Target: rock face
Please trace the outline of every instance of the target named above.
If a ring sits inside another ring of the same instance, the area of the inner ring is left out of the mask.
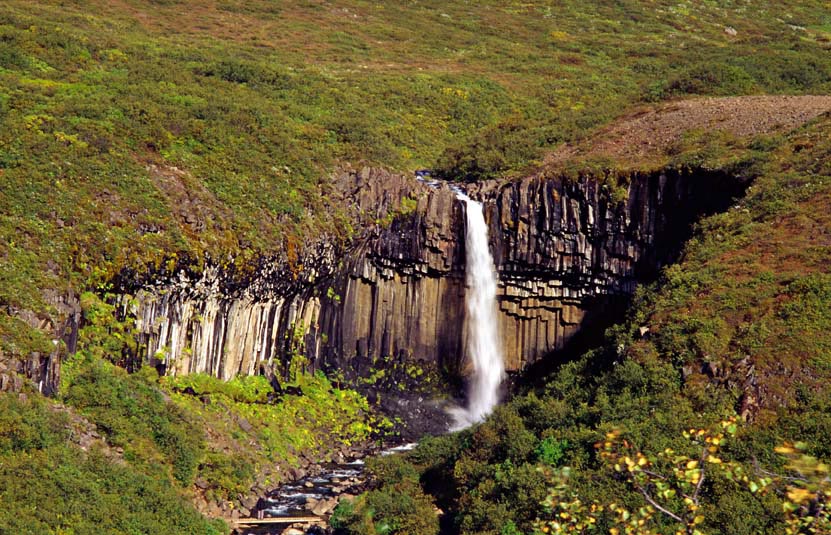
[[[19,391],[24,385],[24,376],[44,395],[53,395],[57,393],[60,381],[60,363],[64,356],[75,352],[78,339],[78,331],[81,318],[81,308],[77,297],[68,292],[46,291],[43,296],[44,300],[53,311],[47,315],[40,315],[28,310],[12,311],[16,316],[31,326],[51,335],[54,348],[51,352],[34,352],[22,358],[14,356],[5,356],[0,350],[0,391]]]
[[[430,362],[454,373],[464,373],[464,208],[446,184],[423,184],[414,178],[366,169],[360,172],[345,172],[339,179],[341,198],[348,204],[357,226],[370,229],[343,249],[324,238],[308,249],[294,270],[283,262],[265,260],[245,284],[229,283],[220,269],[209,269],[197,280],[182,276],[179,280],[139,290],[133,299],[123,301],[124,311],[136,314],[144,358],[175,374],[206,372],[226,379],[238,374],[252,374],[278,363],[284,369],[292,358],[301,364],[362,374],[380,357]],[[508,184],[492,182],[478,184],[467,192],[484,202],[493,255],[499,275],[500,333],[508,370],[518,371],[565,345],[577,332],[632,295],[638,282],[654,277],[658,269],[677,254],[696,216],[725,208],[742,187],[737,180],[718,174],[680,171],[625,177],[629,184],[616,192],[595,180],[570,181],[536,176]]]

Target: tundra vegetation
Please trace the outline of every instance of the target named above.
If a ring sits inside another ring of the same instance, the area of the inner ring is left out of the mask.
[[[332,168],[345,164],[377,164],[404,171],[426,167],[453,181],[519,176],[563,142],[582,140],[626,110],[652,103],[698,95],[827,94],[831,89],[831,22],[825,2],[715,1],[412,2],[223,0],[5,1],[0,19],[0,358],[10,361],[54,350],[50,335],[22,319],[24,311],[47,317],[53,312],[44,295],[84,292],[85,324],[78,353],[65,362],[58,399],[42,399],[30,384],[24,395],[0,393],[0,531],[18,533],[219,533],[226,528],[199,515],[190,504],[199,481],[210,499],[231,500],[254,482],[261,467],[275,462],[288,469],[303,453],[325,456],[327,446],[365,439],[380,426],[361,396],[297,369],[293,379],[304,395],[268,401],[269,388],[260,377],[223,383],[204,377],[159,379],[154,370],[121,368],[132,348],[131,324],[101,299],[115,275],[125,272],[168,274],[181,265],[198,270],[207,254],[240,267],[270,250],[294,250],[307,237],[326,232],[347,240],[351,231],[341,208],[330,202]],[[350,533],[492,533],[552,532],[555,513],[580,500],[569,513],[583,530],[623,530],[634,517],[655,533],[805,533],[822,520],[827,480],[831,354],[829,255],[831,146],[827,116],[791,135],[741,142],[691,134],[677,147],[672,164],[738,170],[756,178],[752,188],[733,210],[702,220],[680,263],[666,269],[660,281],[640,291],[626,322],[612,329],[601,347],[561,366],[541,384],[517,396],[482,425],[457,435],[428,439],[413,453],[373,464],[378,488],[339,509],[334,522]],[[666,489],[621,469],[621,449],[604,456],[607,433],[633,446],[627,458],[663,464],[658,474],[668,478],[675,460],[655,457],[668,449],[694,459],[701,449],[683,434],[712,427],[740,412],[742,422],[717,454],[729,466],[740,466],[748,481],[713,470],[696,491],[696,512],[679,496],[693,480],[680,478]],[[682,521],[651,507],[639,486],[652,494],[674,491],[662,504]],[[748,392],[736,376],[750,372],[760,389]],[[593,163],[613,173],[615,161]],[[763,490],[749,487],[769,477]]]

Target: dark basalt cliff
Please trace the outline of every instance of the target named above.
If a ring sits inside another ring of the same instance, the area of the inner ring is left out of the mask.
[[[243,283],[229,283],[221,269],[207,269],[198,279],[186,276],[142,288],[122,304],[124,312],[138,317],[142,357],[175,374],[206,372],[223,378],[253,373],[303,354],[314,367],[341,369],[348,374],[365,371],[377,358],[432,362],[452,373],[464,374],[464,206],[445,183],[430,186],[409,177],[364,168],[361,172],[344,172],[338,179],[342,201],[349,204],[357,228],[367,228],[344,251],[322,236],[293,267],[281,261],[266,261]],[[519,371],[563,346],[578,332],[601,324],[632,295],[638,282],[653,278],[660,266],[674,259],[688,236],[691,223],[701,214],[725,209],[742,187],[740,181],[720,173],[697,171],[668,171],[626,177],[628,185],[611,188],[592,178],[573,181],[537,176],[510,183],[485,182],[470,187],[469,195],[483,201],[499,278],[500,333],[508,370]]]

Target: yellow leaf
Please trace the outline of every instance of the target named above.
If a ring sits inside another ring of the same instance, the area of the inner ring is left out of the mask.
[[[796,503],[801,503],[813,497],[813,493],[805,489],[799,488],[794,487],[789,489],[787,493],[788,498],[792,501]]]

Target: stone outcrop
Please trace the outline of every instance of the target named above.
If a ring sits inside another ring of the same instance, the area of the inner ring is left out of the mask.
[[[663,173],[626,176],[625,197],[617,179],[609,180],[611,186],[596,180],[565,181],[538,176],[505,185],[483,184],[479,196],[487,200],[491,239],[500,279],[501,330],[508,370],[517,370],[566,344],[578,330],[602,318],[605,308],[619,309],[633,293],[638,283],[655,277],[662,265],[674,259],[689,235],[691,223],[702,214],[726,208],[733,195],[740,191],[740,184],[722,174],[699,172],[668,171]]]
[[[60,365],[62,358],[75,352],[78,339],[78,331],[81,320],[81,309],[79,301],[74,294],[51,290],[44,292],[43,298],[51,313],[37,314],[29,310],[11,310],[12,314],[32,327],[48,334],[51,338],[54,348],[48,352],[33,352],[24,356],[4,355],[0,349],[0,391],[19,391],[23,388],[26,378],[44,395],[53,395],[57,393],[60,382]]]
[[[264,261],[245,284],[229,283],[221,269],[207,269],[199,279],[187,277],[139,290],[133,299],[123,300],[124,311],[136,314],[143,357],[175,374],[205,372],[227,379],[237,374],[250,374],[298,358],[312,366],[362,373],[379,357],[432,362],[454,373],[464,372],[464,208],[447,184],[425,184],[412,178],[366,168],[360,172],[347,171],[338,179],[340,199],[347,204],[356,227],[367,229],[344,248],[323,237],[308,249],[294,268],[279,260]],[[602,181],[583,179],[574,181],[536,176],[510,183],[483,182],[469,189],[470,195],[483,201],[499,278],[500,333],[509,370],[519,370],[562,347],[594,317],[603,316],[603,308],[627,299],[640,281],[654,277],[659,267],[674,258],[688,234],[690,225],[700,214],[725,208],[742,187],[734,178],[705,172],[669,171],[662,173],[624,177],[628,185],[605,186]]]

